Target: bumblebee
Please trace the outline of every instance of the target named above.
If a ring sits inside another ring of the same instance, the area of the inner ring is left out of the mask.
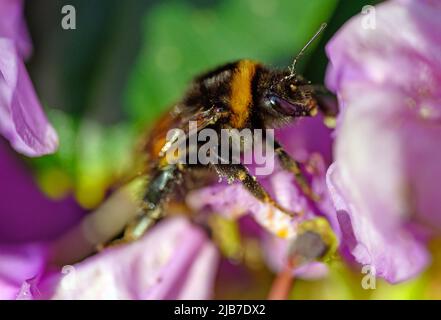
[[[193,120],[197,125],[197,132],[205,128],[210,128],[218,132],[222,129],[259,129],[276,128],[292,122],[295,118],[313,116],[321,106],[315,96],[314,87],[294,71],[298,59],[311,42],[318,36],[326,25],[322,25],[320,29],[295,58],[291,67],[284,70],[274,70],[252,60],[241,60],[226,64],[196,77],[191,84],[183,99],[179,102],[153,126],[149,133],[143,148],[148,161],[148,183],[143,196],[139,214],[125,229],[123,239],[129,241],[139,238],[150,226],[163,217],[164,204],[189,173],[208,168],[222,177],[226,177],[230,181],[240,181],[247,190],[260,201],[270,204],[291,216],[299,215],[299,212],[292,212],[280,206],[259,183],[243,164],[227,164],[220,162],[206,165],[196,164],[188,165],[179,163],[170,165],[165,156],[172,143],[166,136],[170,129],[178,128],[188,133],[188,123]],[[312,200],[317,200],[308,183],[301,169],[301,165],[289,156],[277,141],[273,141],[275,154],[279,159],[283,168],[291,172],[304,195]]]

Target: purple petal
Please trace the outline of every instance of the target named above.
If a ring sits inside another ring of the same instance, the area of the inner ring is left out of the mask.
[[[58,274],[50,276],[37,285],[38,292],[42,295],[36,298],[69,299],[207,299],[211,297],[219,258],[218,253],[203,231],[183,218],[169,218],[160,223],[143,238],[137,242],[119,247],[110,248],[65,270],[65,276]]]
[[[430,260],[427,251],[421,243],[398,221],[396,225],[390,225],[391,222],[383,224],[381,219],[372,217],[372,212],[367,208],[353,202],[353,192],[359,191],[351,189],[352,185],[346,189],[341,181],[341,174],[337,165],[333,165],[329,170],[329,186],[334,202],[336,208],[342,234],[342,241],[358,262],[363,265],[368,265],[375,268],[375,274],[382,277],[388,281],[394,283],[406,280],[420,273],[426,266]],[[380,211],[375,211],[387,219],[394,215],[394,212]]]
[[[307,161],[311,154],[319,154],[324,160],[326,165],[331,164],[332,154],[332,130],[325,126],[323,116],[320,114],[314,117],[301,118],[287,127],[276,130],[275,135],[276,138],[287,151],[297,160],[303,162]]]
[[[196,210],[208,209],[213,212],[225,215],[227,217],[235,219],[240,217],[246,214],[251,213],[258,223],[270,231],[284,238],[290,238],[295,236],[299,219],[294,220],[286,214],[275,208],[271,205],[262,202],[253,197],[240,183],[235,183],[231,185],[225,184],[219,184],[196,191],[192,192],[187,198],[188,205]],[[277,200],[288,208],[299,211],[306,206],[306,200],[300,197],[293,183],[292,177],[289,173],[279,172],[271,175],[270,178],[264,179],[265,185],[271,184],[272,190],[275,195]]]
[[[32,46],[28,31],[24,20],[23,11],[23,0],[0,0],[0,38],[7,38],[11,40],[16,44],[19,53],[21,57],[25,58],[25,59],[29,57],[32,51]]]
[[[375,7],[376,29],[364,28],[362,24],[365,18],[359,15],[353,18],[342,27],[327,45],[326,50],[330,61],[330,65],[326,77],[327,86],[339,95],[343,107],[350,98],[356,98],[356,93],[362,91],[367,86],[382,89],[391,89],[400,91],[407,96],[417,99],[416,93],[439,95],[438,89],[441,82],[441,60],[439,54],[441,50],[441,23],[438,18],[441,10],[438,3],[427,1],[389,1]]]
[[[14,152],[0,136],[0,182],[0,193],[2,196],[0,199],[0,243],[12,243],[47,240],[53,239],[61,234],[74,224],[79,221],[86,212],[78,206],[72,198],[68,198],[60,201],[50,200],[39,190],[30,173]]]
[[[18,55],[13,41],[0,37],[0,133],[8,139],[15,150],[29,156],[38,156],[54,152],[58,146],[58,138],[56,132],[48,122],[43,112],[29,77],[23,63]]]
[[[439,181],[441,174],[437,168],[441,159],[441,152],[434,152],[433,147],[441,136],[441,128],[432,127],[429,131],[419,127],[420,119],[413,119],[411,112],[393,104],[400,100],[398,96],[366,91],[362,94],[358,94],[358,101],[348,104],[337,139],[335,168],[329,171],[328,185],[337,211],[337,215],[343,235],[343,240],[359,263],[372,265],[377,269],[377,274],[392,282],[402,281],[421,272],[430,260],[424,247],[406,227],[409,221],[422,213],[433,223],[439,222],[439,200],[441,196],[439,189],[434,185],[434,181]],[[412,177],[412,173],[417,171],[418,175]],[[384,105],[390,107],[384,110]]]
[[[441,226],[441,191],[437,184],[441,179],[439,142],[441,138],[441,75],[441,24],[438,17],[441,13],[439,2],[402,0],[387,2],[376,7],[376,29],[362,28],[363,16],[357,16],[347,23],[326,46],[331,63],[327,76],[327,85],[338,94],[342,111],[339,115],[335,149],[335,164],[328,174],[328,183],[336,209],[345,244],[360,263],[373,265],[379,274],[391,282],[403,281],[421,272],[429,261],[428,253],[414,230],[427,230],[438,231]]]
[[[42,245],[8,245],[10,246],[0,245],[0,300],[5,299],[14,299],[19,298],[20,289],[25,281],[36,276],[44,271],[47,255],[47,249]]]

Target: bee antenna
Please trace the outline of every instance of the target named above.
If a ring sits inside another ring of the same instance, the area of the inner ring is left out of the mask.
[[[292,76],[295,74],[295,68],[297,63],[299,59],[310,45],[322,32],[326,27],[327,25],[326,23],[322,23],[319,29],[314,35],[306,44],[300,51],[294,59],[292,64],[289,68],[291,74],[289,75]]]

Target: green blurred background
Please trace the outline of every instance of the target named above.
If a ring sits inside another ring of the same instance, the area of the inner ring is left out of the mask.
[[[296,54],[324,21],[329,24],[321,38],[307,52],[297,68],[313,83],[323,83],[327,62],[323,47],[333,34],[352,16],[360,12],[364,5],[374,4],[380,1],[344,0],[185,0],[180,1],[102,0],[34,0],[26,2],[26,16],[34,45],[34,55],[27,65],[39,96],[60,136],[60,148],[57,154],[27,161],[34,170],[41,188],[52,198],[61,198],[72,191],[83,208],[93,209],[101,202],[112,185],[130,166],[131,151],[141,131],[182,95],[189,81],[198,73],[221,64],[240,58],[253,58],[271,66],[282,67],[288,66]],[[379,282],[377,290],[362,290],[360,284],[363,275],[354,273],[340,263],[335,263],[328,279],[319,281],[298,282],[293,298],[410,298],[433,297],[433,292],[441,292],[438,282],[428,281],[428,274],[435,275],[430,270],[418,279],[395,287]],[[235,281],[226,281],[234,287],[218,289],[220,297],[252,298],[261,297],[259,291],[245,293]],[[61,25],[61,8],[67,4],[76,7],[76,30],[62,30]],[[263,290],[267,290],[272,276],[258,272],[254,280]]]

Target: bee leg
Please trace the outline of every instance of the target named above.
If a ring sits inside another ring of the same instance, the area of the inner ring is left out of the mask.
[[[126,227],[124,231],[124,237],[119,241],[124,242],[131,242],[137,240],[145,234],[147,230],[163,217],[163,213],[162,206],[159,206],[153,210],[142,210]]]
[[[254,197],[263,202],[271,205],[290,216],[295,217],[303,215],[303,212],[293,212],[283,207],[274,200],[257,180],[254,176],[250,174],[248,170],[244,165],[240,164],[215,164],[214,166],[219,175],[227,178],[229,182],[236,180],[240,181],[243,185]]]
[[[326,126],[330,128],[335,128],[336,124],[336,118],[339,112],[337,97],[324,86],[322,85],[317,85],[309,84],[307,85],[303,85],[302,88],[311,91],[314,98],[316,100],[318,109],[324,117],[323,121]]]
[[[146,231],[164,216],[163,207],[163,203],[169,194],[174,188],[179,180],[180,171],[177,165],[168,165],[161,168],[154,175],[148,185],[139,214],[126,226],[123,238],[119,241],[128,242],[138,239],[145,234]]]
[[[320,197],[313,192],[306,178],[303,174],[300,168],[300,164],[289,155],[278,142],[275,142],[275,150],[274,150],[278,157],[280,161],[283,168],[288,171],[294,174],[297,183],[299,187],[304,194],[306,196],[310,199],[314,201],[319,201]]]

